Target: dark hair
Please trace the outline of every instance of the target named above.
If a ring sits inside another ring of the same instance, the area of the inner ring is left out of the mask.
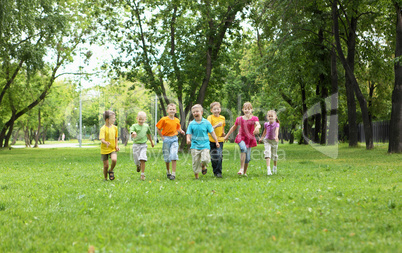
[[[106,110],[103,114],[103,117],[106,122],[106,119],[109,119],[111,115],[115,115],[115,113],[114,112],[110,110]]]

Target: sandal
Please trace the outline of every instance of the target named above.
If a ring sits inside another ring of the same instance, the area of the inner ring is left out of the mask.
[[[110,180],[114,180],[115,179],[114,174],[114,172],[112,171],[108,171],[109,177]]]
[[[203,175],[207,174],[207,169],[203,169],[202,172]]]

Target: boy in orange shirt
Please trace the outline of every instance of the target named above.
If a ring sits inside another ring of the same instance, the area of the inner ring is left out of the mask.
[[[168,116],[161,118],[156,125],[157,129],[158,129],[158,133],[161,137],[163,141],[163,146],[162,148],[163,152],[164,160],[166,164],[167,173],[167,177],[171,180],[175,180],[176,168],[176,162],[178,159],[178,136],[177,138],[178,133],[185,134],[181,127],[179,119],[175,117],[176,111],[176,105],[172,103],[167,106]],[[170,175],[170,161],[172,164],[172,172]]]
[[[115,179],[113,170],[116,165],[117,161],[117,154],[116,152],[120,150],[118,146],[118,130],[117,126],[113,125],[115,121],[115,112],[108,110],[103,113],[105,124],[100,130],[99,138],[101,141],[101,158],[103,162],[103,173],[106,182],[107,176],[109,173],[109,180],[114,180]],[[110,157],[112,162],[109,171],[109,163],[108,158]]]
[[[223,161],[222,152],[223,146],[225,133],[224,132],[225,121],[225,117],[220,114],[221,110],[221,106],[219,102],[214,102],[210,104],[210,110],[213,115],[209,115],[207,119],[212,125],[217,138],[220,145],[220,147],[217,147],[216,143],[211,134],[208,132],[210,144],[211,160],[214,175],[218,178],[222,178],[222,159]]]

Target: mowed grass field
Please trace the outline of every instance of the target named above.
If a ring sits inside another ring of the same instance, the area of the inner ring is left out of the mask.
[[[367,150],[362,146],[358,148],[349,148],[346,143],[338,146],[336,159],[326,156],[311,146],[292,144],[279,144],[278,175],[267,176],[263,154],[263,145],[254,148],[253,157],[246,177],[236,175],[240,165],[238,145],[225,143],[224,148],[223,179],[213,177],[212,168],[208,166],[208,174],[195,181],[191,166],[191,155],[180,152],[176,180],[167,180],[165,166],[161,153],[161,143],[153,149],[149,146],[145,181],[141,181],[131,158],[130,146],[125,147],[119,152],[114,181],[103,182],[102,165],[98,148],[20,149],[0,150],[0,252],[87,252],[90,247],[97,252],[402,252],[401,216],[401,180],[402,155],[387,153],[387,144],[377,144],[374,150]]]

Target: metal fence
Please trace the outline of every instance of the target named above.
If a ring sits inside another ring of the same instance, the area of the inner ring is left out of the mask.
[[[388,121],[382,121],[378,122],[374,122],[372,123],[373,129],[373,141],[376,142],[382,142],[384,143],[389,142],[389,134],[390,122]],[[364,125],[359,123],[358,128],[358,138],[359,142],[365,142],[365,138]]]

